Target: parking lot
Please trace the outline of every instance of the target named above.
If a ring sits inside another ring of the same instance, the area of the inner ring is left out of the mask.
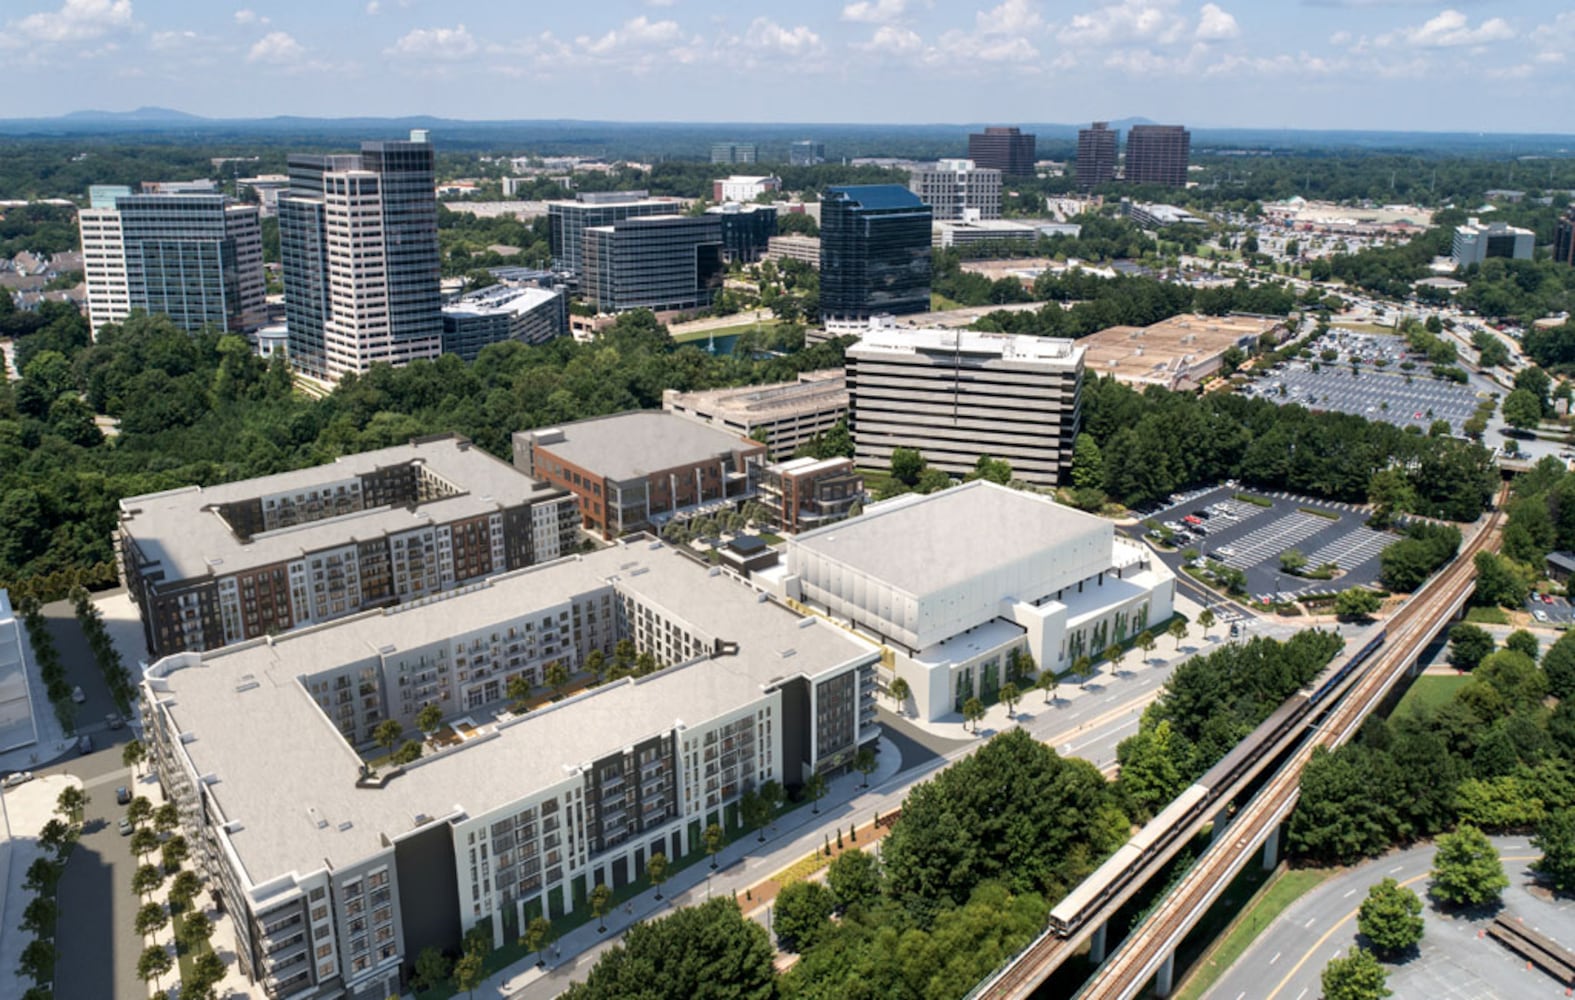
[[[1408,382],[1404,374],[1364,369],[1356,376],[1347,368],[1324,367],[1316,372],[1300,362],[1253,384],[1243,391],[1282,404],[1296,403],[1309,409],[1347,413],[1400,426],[1415,425],[1426,431],[1436,419],[1447,421],[1454,436],[1464,435],[1463,425],[1474,413],[1479,401],[1475,392],[1467,386],[1435,379],[1430,375],[1417,375]]]
[[[1307,597],[1339,592],[1352,586],[1377,584],[1380,552],[1397,537],[1365,527],[1369,512],[1357,505],[1309,499],[1285,493],[1222,486],[1186,494],[1146,518],[1158,524],[1185,529],[1174,552],[1161,552],[1161,557],[1179,574],[1186,549],[1245,572],[1249,597],[1256,601],[1276,596]],[[1308,568],[1333,563],[1343,572],[1333,580],[1310,580],[1282,571],[1280,555],[1292,548],[1304,554]],[[1268,507],[1235,498],[1238,493],[1268,501]],[[1307,513],[1304,509],[1320,511],[1324,515]]]
[[[1530,613],[1537,624],[1557,628],[1569,628],[1575,621],[1575,608],[1566,598],[1550,595],[1544,596],[1533,594],[1526,601],[1526,610]]]

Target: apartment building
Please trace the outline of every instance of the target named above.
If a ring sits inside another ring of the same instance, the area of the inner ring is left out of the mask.
[[[822,319],[830,322],[861,321],[880,314],[900,315],[928,311],[930,302],[932,211],[915,194],[900,185],[854,185],[828,188],[821,201],[820,244],[820,303]]]
[[[711,506],[726,506],[752,497],[767,447],[758,442],[663,411],[629,411],[625,413],[514,433],[513,441],[514,464],[519,470],[578,496],[583,527],[609,539],[658,525],[675,514]]]
[[[142,682],[144,727],[152,760],[178,810],[196,868],[208,877],[233,919],[238,967],[269,997],[380,999],[406,990],[422,949],[459,950],[463,934],[479,926],[495,948],[514,941],[534,916],[559,917],[582,907],[594,885],[620,888],[641,877],[654,853],[677,859],[697,847],[703,826],[735,816],[740,795],[771,780],[796,789],[812,774],[836,772],[875,739],[876,648],[825,621],[799,615],[724,572],[644,538],[499,577],[419,603],[211,652],[174,653],[149,667]],[[622,638],[666,667],[649,676],[608,683],[521,715],[492,695],[516,675],[540,684],[545,664],[558,660],[577,670],[592,649],[611,655]],[[421,704],[439,704],[447,720],[415,763],[373,770],[358,752],[375,720],[396,719],[408,732]]]
[[[278,197],[281,264],[292,367],[313,378],[334,382],[347,372],[365,372],[374,363],[402,364],[441,355],[443,326],[434,173],[435,153],[425,130],[412,130],[410,141],[363,142],[359,155],[291,155],[288,160],[290,188]]]
[[[1072,446],[1079,424],[1084,351],[1070,340],[963,330],[899,328],[890,322],[873,324],[845,354],[850,418],[858,466],[885,469],[896,447],[917,448],[929,464],[957,477],[971,472],[981,454],[1010,462],[1015,477],[1037,486],[1056,486],[1070,467]]]
[[[442,353],[458,355],[464,361],[473,361],[485,346],[510,340],[531,344],[539,344],[569,333],[567,295],[560,289],[495,285],[461,297],[442,309],[443,326]]]
[[[483,577],[559,558],[575,548],[578,516],[573,495],[527,477],[454,434],[340,458],[317,467],[210,487],[193,486],[123,499],[115,544],[120,578],[139,607],[148,650],[155,655],[209,649],[348,616],[369,609],[421,599]]]
[[[964,159],[943,159],[934,164],[913,169],[910,173],[909,189],[931,208],[933,219],[937,221],[986,220],[1000,219],[1001,210],[1001,171],[977,166],[973,161]]]
[[[733,175],[726,178],[714,179],[712,186],[712,201],[719,203],[732,202],[752,202],[763,193],[781,191],[781,179],[773,175]]]
[[[122,322],[133,309],[168,315],[179,328],[193,332],[211,328],[247,334],[264,324],[267,319],[259,210],[216,193],[136,193],[124,186],[90,187],[90,207],[78,211],[90,324],[95,334],[104,324]]]
[[[762,471],[759,490],[760,502],[768,509],[776,530],[792,534],[844,520],[864,501],[864,479],[855,469],[852,461],[846,458],[818,459],[804,457],[766,466]]]
[[[859,518],[796,535],[786,542],[786,572],[777,576],[789,597],[855,627],[891,649],[892,676],[907,680],[918,717],[933,721],[960,713],[963,703],[976,695],[988,705],[996,700],[1013,650],[1025,651],[1041,669],[1067,670],[1078,657],[1090,655],[1171,618],[1175,583],[1173,573],[1142,544],[1117,535],[1111,522],[1058,504],[1047,497],[976,480],[929,495],[910,494],[869,506]]]
[[[996,169],[1006,176],[1021,176],[1032,177],[1035,172],[1036,152],[1036,135],[1021,133],[1018,127],[986,127],[983,133],[973,133],[969,135],[968,158],[981,167]]]
[[[847,417],[848,397],[843,369],[802,372],[796,381],[695,392],[663,391],[663,410],[745,438],[765,442],[769,461],[784,461],[817,436],[826,433]]]
[[[614,313],[644,307],[657,312],[708,309],[723,284],[726,270],[722,238],[722,216],[708,213],[699,216],[661,215],[626,218],[606,225],[587,227],[583,233],[583,259],[579,287],[582,296],[600,313]]]
[[[577,278],[584,267],[584,233],[587,228],[611,225],[622,220],[647,216],[681,214],[684,202],[675,198],[651,198],[645,190],[620,192],[581,192],[572,200],[548,202],[549,240],[553,270]]]
[[[1111,130],[1106,122],[1093,122],[1089,129],[1079,129],[1076,168],[1076,179],[1079,190],[1087,192],[1114,179],[1118,158],[1119,130]]]
[[[1124,170],[1124,180],[1130,183],[1180,187],[1185,187],[1190,153],[1190,133],[1184,126],[1162,125],[1133,125],[1128,132]]]

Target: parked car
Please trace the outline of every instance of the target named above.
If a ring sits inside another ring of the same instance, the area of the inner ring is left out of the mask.
[[[1221,558],[1228,558],[1233,556],[1236,554],[1233,548],[1226,546],[1217,549],[1215,555]]]
[[[80,755],[86,755],[92,752],[94,747],[91,735],[81,735],[77,742],[77,748]]]
[[[123,726],[123,722],[118,714],[112,713],[106,714],[106,723],[111,730],[120,730]]]
[[[1546,613],[1539,609],[1535,609],[1532,613],[1535,620],[1539,622],[1545,623],[1548,621],[1548,617]]]
[[[86,697],[83,689],[79,686],[74,686],[71,692],[71,698],[73,702],[80,704],[86,702]]]
[[[127,805],[131,800],[131,795],[129,790],[126,786],[121,786],[116,788],[116,803],[119,805]]]
[[[118,823],[118,829],[121,836],[130,836],[134,829],[133,825],[129,818],[122,816]]]
[[[31,771],[17,771],[7,775],[4,779],[0,779],[0,787],[8,789],[13,788],[32,780],[34,776]]]

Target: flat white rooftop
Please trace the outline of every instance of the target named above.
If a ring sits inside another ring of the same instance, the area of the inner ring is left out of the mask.
[[[1082,362],[1083,349],[1069,339],[939,328],[908,328],[873,324],[848,351],[864,357],[874,352],[913,355],[938,355],[946,353],[993,356],[1003,361],[1071,368]]]

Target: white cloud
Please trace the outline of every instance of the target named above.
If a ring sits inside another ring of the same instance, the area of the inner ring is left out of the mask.
[[[890,22],[898,18],[905,12],[906,0],[860,0],[847,4],[842,10],[841,19],[848,22],[882,24]]]
[[[1126,42],[1171,44],[1181,38],[1185,31],[1185,20],[1174,12],[1174,0],[1120,0],[1075,16],[1057,32],[1057,39],[1065,45],[1107,45]]]
[[[976,27],[979,33],[989,35],[1019,35],[1039,30],[1044,25],[1037,9],[1027,0],[1005,0],[996,7],[987,11],[979,11],[976,15]]]
[[[414,29],[396,41],[393,46],[386,50],[384,54],[434,59],[462,59],[478,51],[479,46],[463,23],[453,28]]]
[[[150,47],[157,51],[164,51],[177,50],[196,43],[200,36],[194,31],[188,30],[164,31],[154,32],[149,39]]]
[[[381,5],[379,0],[369,0],[365,8],[365,13],[369,15],[378,15],[381,11]]]
[[[619,28],[611,30],[598,38],[580,35],[576,41],[587,53],[600,56],[610,56],[624,50],[676,43],[682,40],[682,32],[677,22],[670,20],[651,21],[643,15],[627,21]]]
[[[305,48],[289,34],[282,31],[274,31],[259,39],[250,49],[247,56],[247,62],[262,63],[276,65],[289,65],[300,61],[305,54]]]
[[[745,42],[752,47],[776,52],[795,57],[809,55],[820,51],[822,47],[820,36],[805,25],[786,28],[765,17],[757,17],[750,25],[744,36]]]
[[[853,48],[877,54],[906,55],[916,53],[923,49],[923,39],[913,30],[898,25],[881,25],[868,42],[854,43]]]
[[[1204,41],[1218,41],[1238,37],[1240,33],[1239,26],[1232,15],[1213,3],[1205,3],[1200,11],[1199,23],[1194,34],[1197,39]]]
[[[648,5],[654,7],[672,7],[676,2],[676,0],[646,0]]]
[[[132,26],[132,0],[67,0],[58,11],[41,11],[23,18],[14,24],[14,29],[22,38],[37,42],[77,42],[98,38],[115,30]]]
[[[1379,44],[1401,43],[1420,48],[1439,48],[1481,45],[1515,38],[1515,31],[1508,22],[1501,18],[1486,19],[1474,28],[1470,26],[1467,14],[1449,8],[1417,27],[1407,28],[1379,37]]]

